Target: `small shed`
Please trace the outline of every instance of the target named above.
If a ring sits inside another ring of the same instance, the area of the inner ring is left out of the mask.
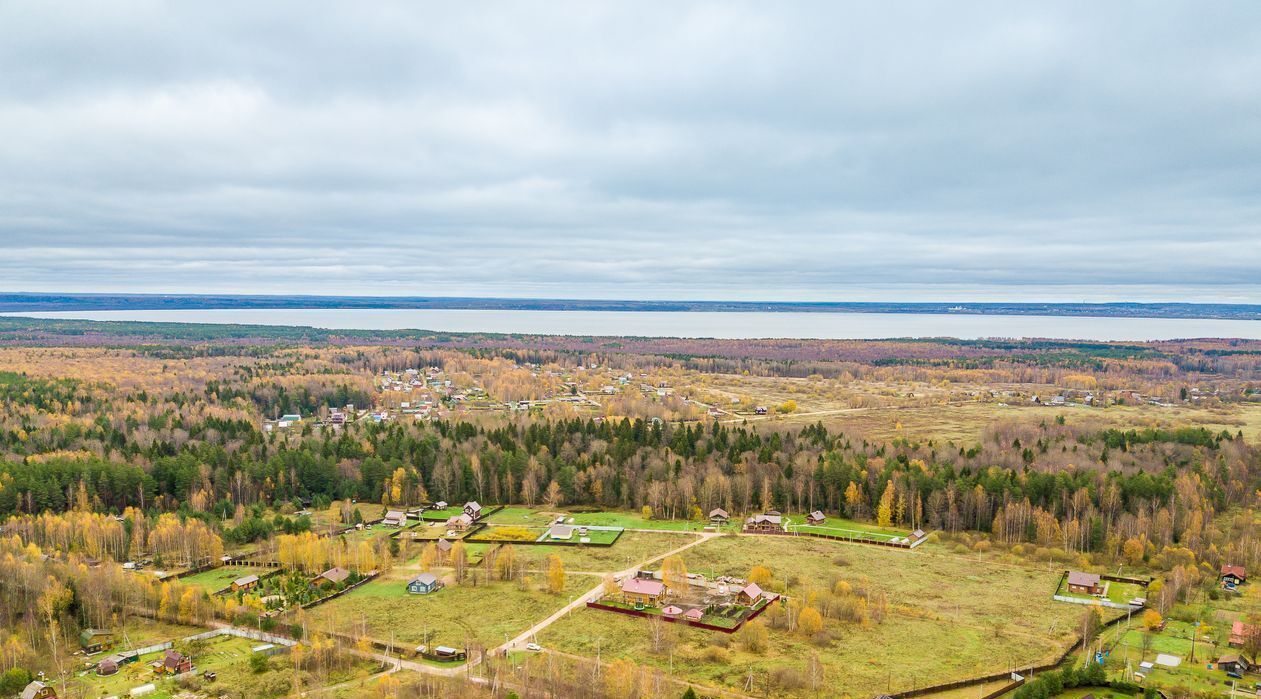
[[[234,580],[231,584],[231,589],[233,592],[252,589],[259,583],[259,576],[255,574],[244,576]]]
[[[827,520],[823,512],[819,510],[815,510],[807,515],[806,519],[806,523],[810,525],[821,525]]]
[[[1241,674],[1250,670],[1250,666],[1248,662],[1238,654],[1230,653],[1219,657],[1216,664],[1218,668],[1226,672],[1231,672]]]

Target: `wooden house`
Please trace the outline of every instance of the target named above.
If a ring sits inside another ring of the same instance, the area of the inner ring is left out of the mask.
[[[1237,620],[1233,622],[1229,637],[1229,645],[1232,647],[1241,647],[1251,638],[1261,633],[1261,628],[1255,625],[1248,624],[1240,620]]]
[[[406,512],[398,510],[389,510],[381,521],[382,526],[399,527],[404,525],[407,517]]]
[[[1067,583],[1068,591],[1079,594],[1098,595],[1103,594],[1104,589],[1100,581],[1100,575],[1091,573],[1078,572],[1074,571],[1069,573],[1067,579]]]
[[[825,514],[819,510],[815,510],[807,515],[806,520],[806,524],[815,526],[822,525],[826,520]]]
[[[435,543],[437,550],[444,555],[450,552],[453,547],[451,542],[444,538],[438,538]]]
[[[665,595],[665,585],[660,581],[636,577],[629,577],[621,583],[621,593],[626,602],[634,604],[657,605],[662,601]]]
[[[51,686],[39,681],[31,681],[23,690],[20,695],[21,699],[55,699],[57,696],[55,689]]]
[[[481,515],[483,509],[481,505],[475,501],[470,501],[465,504],[462,511],[473,520],[477,520]]]
[[[751,606],[762,596],[763,592],[759,585],[755,583],[750,583],[737,593],[737,601],[746,606]]]
[[[1216,663],[1217,668],[1228,673],[1242,674],[1249,671],[1251,667],[1247,661],[1239,655],[1234,653],[1228,653],[1219,657]]]
[[[314,578],[311,582],[311,586],[320,588],[338,585],[346,581],[350,575],[350,571],[344,568],[339,567],[335,567],[325,571]]]
[[[744,526],[744,531],[751,533],[781,533],[785,530],[782,516],[777,513],[773,514],[767,513],[752,516],[746,519]]]
[[[1219,578],[1222,588],[1232,590],[1245,583],[1247,579],[1247,575],[1244,566],[1227,564],[1221,566],[1220,574]]]
[[[723,508],[715,508],[710,511],[708,516],[709,520],[712,524],[719,525],[727,523],[729,521],[730,517],[729,513]]]
[[[435,575],[431,573],[425,572],[412,579],[408,584],[407,589],[410,594],[429,594],[440,589],[442,585]]]
[[[160,664],[159,671],[165,674],[174,675],[184,674],[193,670],[193,665],[190,657],[172,649],[167,649],[165,652]]]
[[[473,524],[473,518],[466,513],[451,517],[447,522],[448,529],[460,532],[467,531]]]
[[[79,636],[79,640],[81,647],[86,653],[91,654],[96,653],[111,648],[114,644],[114,640],[113,633],[108,630],[90,628],[82,630]]]

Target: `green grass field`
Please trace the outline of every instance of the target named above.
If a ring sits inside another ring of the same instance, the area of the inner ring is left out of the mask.
[[[601,573],[620,571],[637,563],[693,541],[697,536],[682,533],[628,532],[623,533],[616,543],[610,547],[548,546],[516,546],[516,555],[536,562],[535,568],[541,570],[543,566],[542,561],[549,555],[559,556],[567,571],[581,571]]]
[[[356,636],[363,634],[388,642],[392,637],[399,646],[413,647],[425,641],[427,633],[429,642],[461,647],[474,638],[489,645],[502,643],[507,635],[515,635],[547,616],[599,581],[587,576],[568,576],[565,594],[555,595],[537,589],[544,579],[535,575],[529,589],[522,591],[515,582],[494,582],[476,586],[451,584],[430,595],[412,595],[406,592],[406,583],[418,572],[396,569],[334,601],[312,608],[308,613],[312,625]]]
[[[422,519],[426,521],[439,521],[444,522],[454,516],[457,516],[463,512],[463,504],[452,505],[444,509],[434,509],[436,510],[426,509],[422,514]]]
[[[709,525],[708,521],[697,521],[682,519],[644,519],[641,513],[633,512],[611,512],[581,513],[572,514],[573,523],[579,525],[614,526],[630,529],[645,529],[679,531],[700,531]],[[729,523],[728,528],[734,530],[737,526]]]
[[[483,519],[486,523],[500,525],[545,526],[551,523],[559,513],[552,512],[537,508],[509,506]]]
[[[878,526],[874,524],[864,523],[832,516],[828,516],[822,525],[804,525],[805,515],[792,515],[786,517],[791,531],[796,531],[857,538],[867,538],[882,541],[888,541],[895,538],[905,538],[911,534],[909,530]]]
[[[1169,619],[1164,630],[1151,635],[1149,644],[1144,651],[1144,633],[1136,617],[1128,627],[1123,623],[1105,633],[1105,642],[1117,641],[1105,665],[1111,673],[1122,673],[1128,662],[1134,670],[1148,675],[1144,683],[1166,688],[1182,687],[1201,692],[1229,692],[1230,680],[1222,670],[1209,670],[1207,664],[1213,662],[1223,652],[1237,652],[1228,648],[1225,642],[1229,634],[1229,625],[1219,625],[1211,630],[1202,627],[1197,636],[1193,623]],[[1138,667],[1142,661],[1154,661],[1157,654],[1169,654],[1183,659],[1179,666],[1171,668],[1159,665],[1149,670]],[[1196,635],[1195,661],[1191,661],[1192,635]]]
[[[866,626],[829,619],[824,623],[833,640],[819,643],[779,628],[771,628],[767,651],[750,654],[723,634],[679,627],[673,653],[673,670],[689,679],[739,689],[750,673],[766,676],[785,668],[801,670],[810,656],[817,653],[825,672],[825,687],[843,686],[853,696],[872,695],[1002,670],[1005,665],[1051,660],[1071,644],[1082,611],[1033,593],[1052,587],[1059,573],[985,562],[934,552],[909,551],[798,537],[722,537],[692,548],[682,555],[691,573],[746,575],[753,565],[769,566],[776,579],[771,587],[804,599],[811,587],[829,589],[838,578],[885,595],[888,607],[884,620]],[[652,650],[649,625],[642,620],[596,610],[583,610],[549,627],[539,642],[562,651],[593,655],[598,644],[605,658],[620,656],[666,668],[671,656]],[[777,697],[807,696],[806,690],[781,687],[771,692]],[[761,617],[770,625],[784,613],[772,608]]]
[[[1113,603],[1128,604],[1133,598],[1146,598],[1146,591],[1143,586],[1136,584],[1111,581],[1102,581],[1108,586],[1104,598]],[[1058,595],[1091,600],[1101,599],[1092,595],[1078,593],[1068,590],[1066,576],[1055,593]]]
[[[105,677],[89,672],[79,676],[76,681],[85,691],[84,695],[90,697],[125,696],[131,688],[152,682],[157,685],[157,693],[149,696],[171,696],[177,689],[175,681],[165,676],[157,675],[148,665],[164,656],[162,651],[142,655],[136,662],[123,665],[117,674]],[[195,672],[199,674],[205,671],[211,671],[221,675],[217,681],[231,687],[233,672],[249,673],[248,660],[257,641],[224,635],[202,642],[200,651],[193,654]]]
[[[207,593],[212,593],[227,587],[236,579],[252,574],[261,575],[270,571],[269,569],[244,566],[224,566],[179,579],[182,583],[202,587]]]

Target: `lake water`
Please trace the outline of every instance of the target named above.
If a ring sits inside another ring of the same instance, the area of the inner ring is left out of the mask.
[[[1194,319],[856,313],[579,311],[383,309],[303,309],[299,310],[235,309],[205,310],[63,311],[0,314],[15,316],[68,319],[308,326],[333,329],[398,330],[410,329],[458,332],[527,333],[564,335],[651,336],[740,339],[750,338],[867,339],[914,337],[997,338],[1033,337],[1055,339],[1140,341],[1211,337],[1261,339],[1261,321]]]

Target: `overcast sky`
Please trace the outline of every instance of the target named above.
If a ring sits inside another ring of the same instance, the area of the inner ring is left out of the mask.
[[[0,290],[291,293],[800,300],[1172,300],[1261,302],[1261,2],[839,3],[541,2],[537,3],[83,2],[0,0]]]

